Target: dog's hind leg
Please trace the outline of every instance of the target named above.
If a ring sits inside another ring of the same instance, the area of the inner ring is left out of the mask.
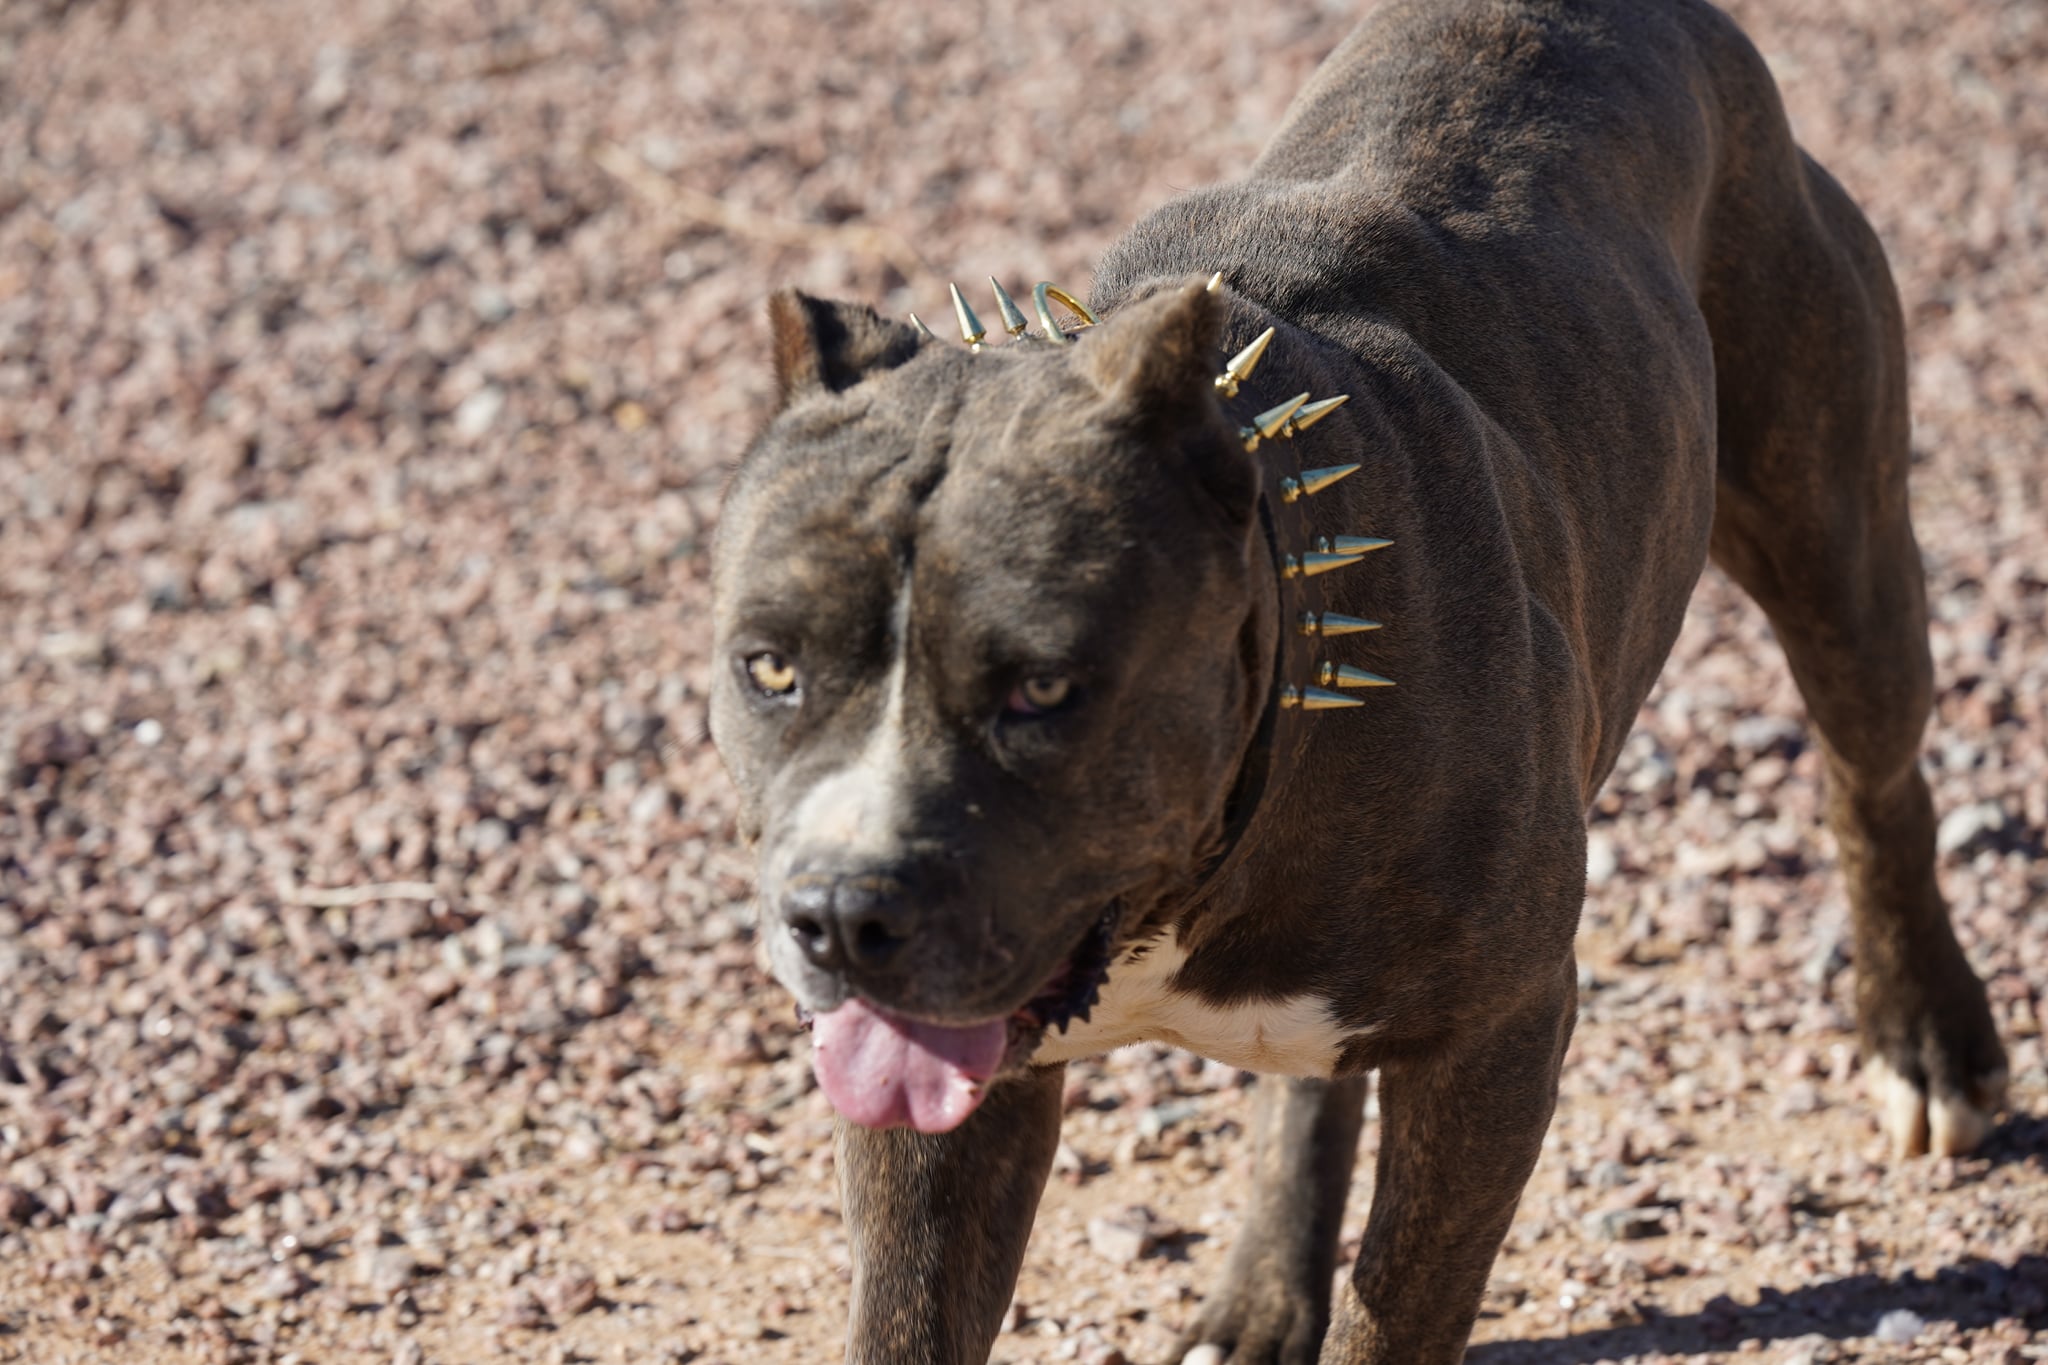
[[[1254,1174],[1251,1201],[1221,1276],[1175,1354],[1186,1362],[1229,1361],[1244,1365],[1314,1365],[1326,1326],[1341,1225],[1361,1129],[1368,1079],[1363,1075],[1332,1080],[1265,1078],[1255,1090]]]
[[[1922,567],[1909,518],[1906,369],[1899,303],[1876,237],[1837,183],[1789,143],[1753,154],[1722,222],[1712,223],[1701,302],[1715,341],[1720,451],[1712,557],[1761,604],[1777,633],[1818,733],[1827,776],[1827,810],[1852,904],[1860,1040],[1888,1133],[1898,1154],[1967,1152],[1984,1136],[2001,1101],[2006,1064],[1983,988],[1957,944],[1936,879],[1935,816],[1916,755],[1931,706],[1932,679]]]
[[[986,1360],[1010,1301],[1028,1237],[1057,1145],[1065,1066],[1051,1066],[996,1084],[966,1122],[951,1132],[928,1136],[906,1129],[873,1130],[840,1121],[836,1146],[843,1205],[853,1253],[853,1289],[847,1365],[965,1365]]]

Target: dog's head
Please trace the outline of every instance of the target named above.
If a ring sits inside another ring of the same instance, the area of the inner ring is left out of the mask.
[[[974,1107],[980,1081],[1029,1055],[1041,1029],[1087,1001],[1111,955],[1146,916],[1189,887],[1220,835],[1225,797],[1262,713],[1275,627],[1270,563],[1258,525],[1259,470],[1219,408],[1213,376],[1225,301],[1196,284],[1150,294],[1066,345],[1014,345],[973,355],[857,306],[782,293],[770,305],[781,407],[741,465],[727,498],[716,545],[712,733],[743,797],[742,830],[758,843],[760,928],[774,974],[815,1015],[818,1075],[842,1113],[859,1121],[950,1128]]]

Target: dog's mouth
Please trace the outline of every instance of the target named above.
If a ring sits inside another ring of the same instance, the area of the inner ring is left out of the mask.
[[[1122,907],[1113,904],[1090,928],[1035,994],[1010,1014],[963,1026],[927,1023],[891,1013],[856,996],[815,1018],[800,1009],[799,1017],[812,1032],[814,1070],[821,1087],[842,1117],[869,1127],[909,1126],[927,1134],[949,1131],[967,1119],[984,1097],[988,1083],[1008,1067],[1021,1064],[1034,1052],[1047,1027],[1065,1031],[1074,1020],[1087,1021],[1109,970]]]
[[[1088,1021],[1110,967],[1115,933],[1121,918],[1121,905],[1111,904],[1037,993],[1009,1017],[1026,1032],[1040,1032],[1051,1027],[1064,1034],[1072,1020]]]

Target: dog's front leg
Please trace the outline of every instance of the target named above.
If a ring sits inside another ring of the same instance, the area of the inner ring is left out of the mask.
[[[1011,1299],[1026,1242],[1058,1142],[1065,1066],[1050,1066],[995,1084],[968,1121],[949,1133],[928,1136],[906,1129],[874,1130],[840,1122],[835,1145],[843,1205],[852,1243],[853,1283],[847,1357],[848,1365],[977,1365],[985,1360]]]
[[[1576,973],[1571,958],[1485,1026],[1476,1026],[1443,1051],[1387,1062],[1380,1068],[1381,1145],[1374,1198],[1359,1259],[1343,1291],[1320,1359],[1326,1365],[1453,1365],[1461,1359],[1496,1254],[1538,1155],[1555,1104],[1559,1070],[1576,1015]]]
[[[1228,1360],[1237,1365],[1307,1365],[1315,1360],[1328,1321],[1330,1292],[1345,1204],[1362,1124],[1368,1078],[1361,1075],[1331,1080],[1264,1077],[1256,1087],[1254,1175],[1251,1202],[1221,1276],[1204,1303],[1199,1318],[1180,1343],[1178,1360]],[[1200,1345],[1212,1350],[1191,1355]]]

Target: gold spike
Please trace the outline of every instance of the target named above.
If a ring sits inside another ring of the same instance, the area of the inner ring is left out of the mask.
[[[1318,666],[1316,677],[1319,684],[1326,687],[1333,685],[1342,688],[1393,686],[1392,681],[1374,673],[1346,665],[1338,665],[1325,661]]]
[[[1099,325],[1100,319],[1087,306],[1056,285],[1044,285],[1048,297],[1065,307],[1081,319],[1085,328]]]
[[[1364,618],[1358,618],[1331,612],[1316,613],[1308,612],[1301,616],[1298,623],[1299,633],[1308,636],[1334,637],[1383,628],[1382,623]]]
[[[1315,576],[1359,562],[1356,557],[1318,552],[1312,552],[1298,557],[1288,556],[1283,560],[1282,575],[1289,579]]]
[[[1384,538],[1370,537],[1339,536],[1335,537],[1317,537],[1314,547],[1321,552],[1355,556],[1393,545],[1393,541]]]
[[[1223,281],[1224,271],[1218,270],[1211,276],[1205,287],[1206,292],[1213,293],[1219,292]]]
[[[938,335],[913,312],[909,314],[910,320],[924,337],[935,341],[939,340]]]
[[[1317,494],[1361,468],[1358,463],[1338,466],[1330,466],[1306,471],[1297,478],[1291,477],[1282,480],[1281,489],[1284,503],[1293,503],[1303,496]]]
[[[1275,334],[1276,328],[1270,327],[1227,362],[1225,371],[1215,378],[1215,386],[1224,398],[1236,397],[1240,383],[1252,375]]]
[[[1034,291],[1034,306],[1041,324],[1045,331],[1047,341],[1055,345],[1065,346],[1073,340],[1064,332],[1053,315],[1048,302],[1049,286],[1041,282]]]
[[[1307,401],[1308,394],[1304,392],[1285,402],[1256,415],[1251,426],[1239,429],[1247,452],[1256,451],[1262,438],[1273,438],[1279,434],[1295,411]]]
[[[1331,412],[1348,401],[1348,394],[1307,404],[1298,411],[1290,421],[1285,434],[1291,437],[1310,428]]]
[[[1280,691],[1280,704],[1283,709],[1300,709],[1312,711],[1343,708],[1364,705],[1362,700],[1318,687],[1296,688],[1290,684],[1284,684]]]
[[[999,312],[1006,332],[1013,338],[1019,337],[1027,330],[1028,322],[1013,299],[995,277],[991,276],[989,280],[995,295]]]
[[[1048,282],[1040,282],[1033,290],[1035,312],[1046,332],[1046,339],[1056,345],[1066,345],[1072,341],[1053,316],[1050,302],[1057,301],[1084,320],[1084,325],[1091,326],[1098,322],[1096,316],[1065,291]]]
[[[1048,282],[1040,282],[1034,289],[1034,307],[1040,321],[1046,330],[1048,340],[1057,345],[1067,344],[1071,339],[1062,329],[1052,315],[1050,302],[1057,302],[1083,321],[1083,327],[1096,326],[1100,319],[1081,302],[1059,287]]]
[[[949,284],[951,298],[963,338],[971,351],[978,353],[987,332],[966,301],[956,284]]]

